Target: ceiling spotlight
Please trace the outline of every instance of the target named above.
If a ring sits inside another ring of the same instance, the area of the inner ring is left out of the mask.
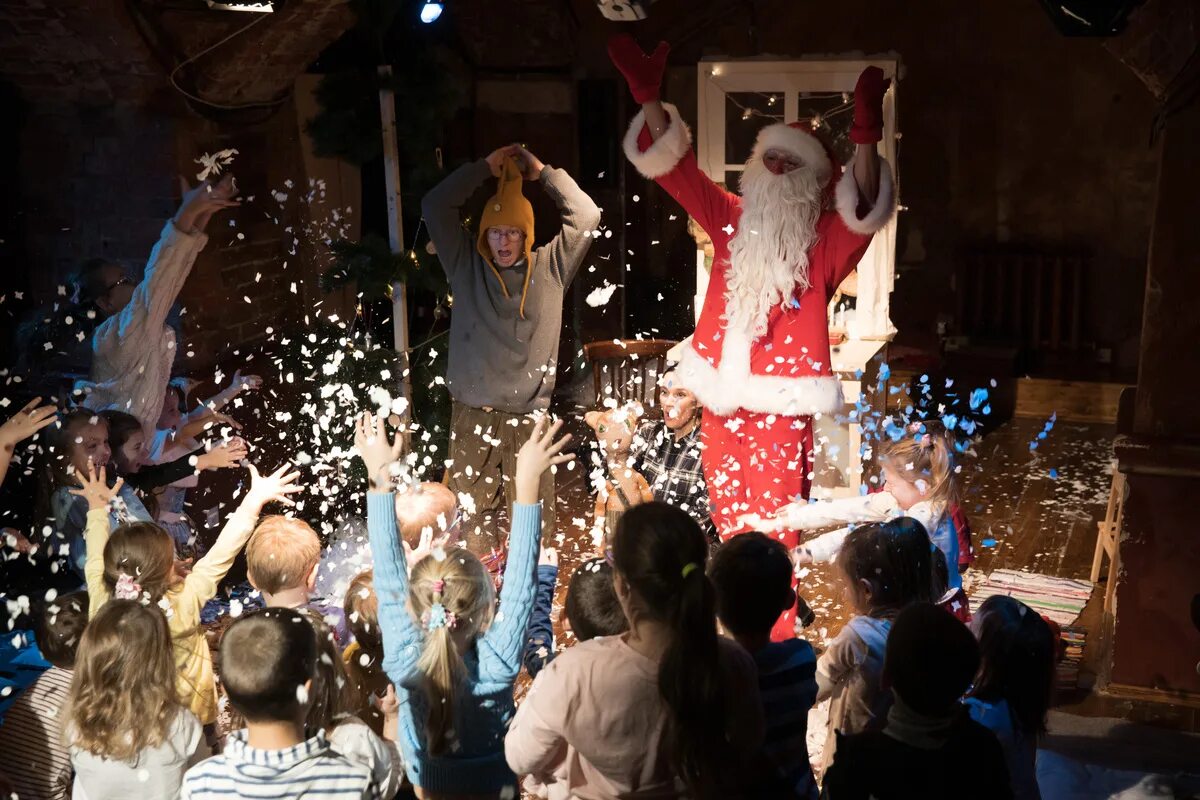
[[[635,21],[645,19],[648,13],[648,7],[654,0],[595,0],[601,13],[606,19],[614,21]]]
[[[269,0],[206,0],[207,6],[213,10],[271,13],[274,11],[273,3]]]
[[[443,3],[438,0],[426,0],[420,11],[420,18],[421,22],[428,24],[432,23],[440,17],[444,9]]]

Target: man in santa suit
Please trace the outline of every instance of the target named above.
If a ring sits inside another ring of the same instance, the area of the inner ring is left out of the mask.
[[[882,102],[888,84],[879,68],[869,67],[858,79],[851,139],[858,145],[852,164],[843,174],[828,150],[803,124],[773,124],[761,130],[741,179],[741,197],[724,190],[700,170],[691,147],[691,133],[674,106],[660,102],[659,93],[669,47],[664,42],[648,57],[629,35],[612,38],[608,51],[641,107],[624,140],[624,151],[637,170],[672,195],[711,237],[716,254],[703,309],[692,338],[681,359],[677,374],[705,408],[702,431],[704,469],[719,533],[724,539],[746,530],[738,518],[750,514],[769,514],[784,504],[809,494],[814,415],[838,413],[844,408],[840,384],[832,372],[826,306],[841,282],[854,270],[876,231],[884,227],[895,209],[891,170],[875,151],[882,136]],[[778,622],[772,638],[792,637],[794,613],[787,613]],[[799,544],[796,530],[779,534],[789,549]]]

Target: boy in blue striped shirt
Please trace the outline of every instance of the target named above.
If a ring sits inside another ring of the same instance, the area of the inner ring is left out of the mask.
[[[230,734],[223,753],[199,763],[185,774],[181,797],[185,800],[203,800],[207,798],[266,798],[303,797],[307,800],[380,800],[380,789],[373,783],[369,767],[353,763],[332,749],[322,730],[306,735],[305,721],[318,655],[313,627],[301,613],[289,608],[267,608],[236,620],[225,633],[220,646],[219,671],[232,707],[246,718],[248,728]]]
[[[753,656],[759,671],[759,685],[766,722],[766,737],[749,796],[757,797],[817,799],[818,794],[807,751],[806,737],[808,713],[817,699],[816,656],[808,642],[798,638],[772,643],[769,636],[778,616],[795,605],[797,596],[791,585],[793,566],[784,544],[756,531],[735,536],[720,547],[712,560],[708,573],[716,589],[718,618],[726,632]]]

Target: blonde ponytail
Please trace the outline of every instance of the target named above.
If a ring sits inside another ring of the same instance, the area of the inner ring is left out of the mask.
[[[905,428],[903,437],[895,440],[884,440],[880,445],[880,462],[885,464],[899,477],[922,487],[922,499],[941,509],[959,501],[959,484],[957,472],[955,438],[938,420],[912,422]]]
[[[450,750],[456,737],[454,729],[455,708],[466,671],[459,647],[468,647],[493,619],[495,591],[490,575],[476,556],[461,547],[425,557],[414,566],[410,579],[410,605],[414,616],[425,631],[424,647],[416,665],[424,676],[428,711],[426,722],[426,750],[433,756]]]

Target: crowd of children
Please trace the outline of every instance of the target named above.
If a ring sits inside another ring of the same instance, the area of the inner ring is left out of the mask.
[[[315,596],[323,542],[311,526],[294,514],[262,514],[272,504],[288,507],[303,485],[290,464],[261,473],[238,437],[200,439],[215,424],[234,425],[219,409],[260,379],[236,374],[230,387],[188,412],[186,386],[168,382],[161,349],[129,355],[128,326],[174,347],[164,316],[203,241],[203,222],[234,201],[225,181],[220,192],[189,195],[153,255],[144,282],[126,292],[119,282],[102,293],[108,320],[96,329],[104,368],[91,397],[112,400],[106,408],[61,411],[36,399],[0,426],[0,481],[20,443],[44,430],[35,540],[10,532],[6,547],[52,556],[61,567],[30,614],[40,669],[28,686],[0,697],[0,792],[23,798],[327,797],[514,798],[866,798],[962,796],[1038,798],[1035,753],[1051,700],[1056,644],[1050,625],[1016,599],[991,597],[970,620],[959,571],[964,555],[955,439],[935,420],[913,423],[879,445],[883,491],[852,500],[789,504],[773,516],[744,518],[748,531],[714,547],[699,464],[698,407],[669,372],[663,388],[683,410],[667,417],[641,458],[655,463],[647,497],[610,518],[602,556],[579,564],[569,577],[564,608],[573,646],[556,647],[552,611],[558,574],[557,552],[545,544],[542,498],[553,469],[571,459],[561,422],[534,414],[511,467],[509,531],[483,532],[507,547],[501,576],[467,547],[459,497],[445,485],[413,480],[400,434],[369,412],[357,419],[354,446],[366,469],[365,506],[370,562],[332,602]],[[854,617],[817,650],[801,637],[779,637],[779,621],[799,603],[793,576],[802,565],[832,560]],[[201,471],[246,467],[251,479],[215,540],[203,551],[183,511],[183,496]],[[260,609],[238,608],[221,636],[215,660],[201,615],[242,553]],[[830,706],[820,759],[809,761],[809,711],[826,700]],[[788,551],[776,533],[848,524]],[[522,670],[535,679],[518,705],[513,692]]]

